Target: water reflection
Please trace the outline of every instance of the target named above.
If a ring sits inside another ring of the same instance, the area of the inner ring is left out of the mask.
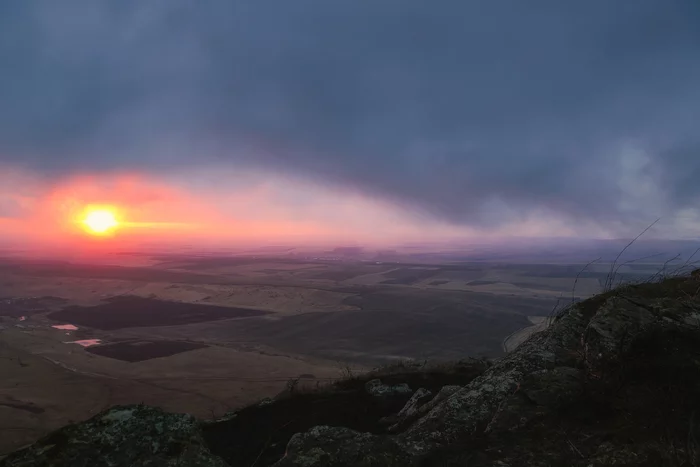
[[[55,329],[64,330],[71,330],[73,331],[78,330],[78,327],[74,325],[70,324],[64,324],[62,325],[52,325],[51,327]]]
[[[101,339],[89,339],[85,340],[82,340],[66,342],[66,343],[73,344],[77,344],[83,347],[88,347],[96,345],[98,345],[101,343]]]

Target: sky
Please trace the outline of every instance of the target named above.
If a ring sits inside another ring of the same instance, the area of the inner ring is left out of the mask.
[[[75,235],[69,224],[76,214],[89,205],[114,205],[133,228],[122,237],[222,239],[372,241],[486,237],[496,235],[600,237],[633,235],[660,216],[657,234],[669,238],[698,238],[700,227],[700,7],[698,0],[477,1],[473,0],[319,0],[195,1],[9,0],[0,3],[0,229],[5,238],[54,240]]]

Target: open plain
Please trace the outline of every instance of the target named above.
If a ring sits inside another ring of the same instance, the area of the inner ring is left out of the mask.
[[[604,266],[581,273],[581,264],[515,264],[476,262],[374,261],[338,258],[264,255],[217,257],[178,254],[155,256],[137,266],[76,264],[68,262],[9,259],[0,260],[0,412],[0,454],[11,451],[70,421],[82,420],[114,404],[142,402],[207,418],[279,393],[290,380],[303,385],[320,385],[357,371],[403,360],[449,360],[467,356],[497,357],[539,328],[558,303],[584,298],[600,291],[608,271]],[[629,270],[640,277],[654,273],[656,265]]]

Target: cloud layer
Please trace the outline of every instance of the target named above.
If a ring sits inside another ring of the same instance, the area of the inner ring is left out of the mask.
[[[491,228],[536,217],[611,224],[663,216],[697,220],[700,190],[700,4],[695,0],[586,1],[580,2],[502,0],[497,2],[392,0],[342,2],[294,0],[188,2],[181,0],[103,2],[84,0],[3,2],[0,14],[0,166],[30,169],[51,179],[80,172],[123,170],[184,175],[193,168],[257,170],[364,193],[461,225]]]

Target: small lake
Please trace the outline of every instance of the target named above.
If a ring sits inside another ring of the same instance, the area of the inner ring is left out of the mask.
[[[66,330],[75,331],[79,329],[77,326],[70,324],[64,324],[60,325],[52,325],[51,327],[55,329],[62,330]]]

